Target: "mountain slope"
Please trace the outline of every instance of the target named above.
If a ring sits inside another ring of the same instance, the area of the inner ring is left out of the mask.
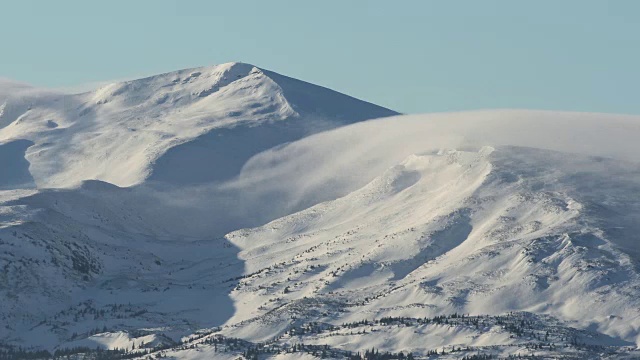
[[[273,308],[289,308],[297,317],[336,323],[404,316],[420,317],[454,313],[497,314],[523,310],[551,315],[634,342],[639,340],[636,325],[640,320],[636,290],[640,288],[636,253],[638,240],[637,212],[629,213],[623,227],[613,215],[623,211],[630,204],[637,208],[640,172],[626,163],[530,149],[509,147],[496,149],[484,148],[477,152],[453,151],[411,156],[362,188],[340,199],[318,205],[255,229],[234,231],[226,237],[238,247],[248,273],[257,274],[241,281],[233,295],[236,304],[246,304],[236,313],[237,321],[252,319],[255,328],[228,331],[259,341],[276,329],[287,330],[291,321],[285,313],[264,323],[261,319]],[[324,316],[293,305],[304,298],[316,298],[320,302],[343,302],[341,306],[323,308]],[[579,182],[573,177],[579,167],[581,171]],[[267,267],[269,275],[262,275]]]

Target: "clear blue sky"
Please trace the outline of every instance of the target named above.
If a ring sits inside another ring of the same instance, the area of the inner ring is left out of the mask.
[[[526,0],[410,1],[338,0],[307,1],[301,0],[228,0],[224,1],[168,0],[89,1],[85,0],[2,0],[0,19],[0,76],[48,87],[68,87],[114,79],[124,79],[191,67],[233,61],[243,61],[333,89],[404,112],[425,112],[491,108],[534,108],[640,114],[640,0]]]

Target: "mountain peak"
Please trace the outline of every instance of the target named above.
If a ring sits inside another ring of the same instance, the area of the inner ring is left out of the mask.
[[[110,84],[89,92],[75,95],[59,94],[41,96],[36,93],[25,99],[12,99],[0,110],[0,143],[18,140],[27,140],[34,144],[21,155],[25,157],[35,184],[41,187],[66,187],[79,185],[82,181],[95,179],[121,186],[131,186],[143,182],[152,175],[156,182],[182,174],[180,182],[197,180],[202,182],[227,179],[235,175],[249,157],[270,147],[295,140],[312,133],[355,122],[398,114],[392,111],[322,87],[291,78],[241,62],[231,62],[218,65],[180,70],[139,79]],[[236,147],[234,134],[251,130],[254,146],[240,150],[230,159],[216,158],[227,149]],[[208,165],[204,168],[216,168],[215,175],[211,172],[202,173],[203,164],[177,155],[185,147],[203,149],[197,156]],[[72,152],[67,145],[72,142],[75,148]],[[192,164],[185,170],[185,164]]]

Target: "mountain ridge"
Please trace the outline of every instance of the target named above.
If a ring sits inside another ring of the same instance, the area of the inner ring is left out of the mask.
[[[0,118],[0,142],[22,139],[35,142],[26,155],[35,182],[40,187],[63,187],[76,186],[81,180],[100,179],[121,186],[130,186],[141,183],[150,175],[152,164],[169,149],[219,129],[230,129],[236,127],[254,127],[258,125],[285,121],[292,129],[280,138],[265,144],[240,159],[284,142],[295,140],[310,133],[329,129],[349,122],[393,115],[397,113],[326,89],[269,72],[270,76],[278,78],[282,86],[254,66],[242,63],[229,63],[216,66],[182,70],[141,79],[107,85],[94,91],[76,95],[50,94],[42,98],[39,92],[8,100]],[[300,103],[289,103],[281,86],[286,88]]]

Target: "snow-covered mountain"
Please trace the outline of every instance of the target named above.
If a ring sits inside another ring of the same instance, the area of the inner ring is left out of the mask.
[[[492,111],[387,117],[395,112],[249,65],[236,63],[181,71],[113,85],[80,95],[65,95],[13,84],[3,85],[0,140],[0,180],[0,320],[0,354],[35,357],[38,350],[118,358],[169,356],[180,359],[231,358],[343,358],[374,349],[392,359],[411,353],[416,358],[452,358],[521,355],[555,358],[636,358],[640,356],[640,178],[640,117],[531,111]],[[16,347],[29,348],[30,354],[20,354]],[[112,352],[95,352],[97,346]]]

